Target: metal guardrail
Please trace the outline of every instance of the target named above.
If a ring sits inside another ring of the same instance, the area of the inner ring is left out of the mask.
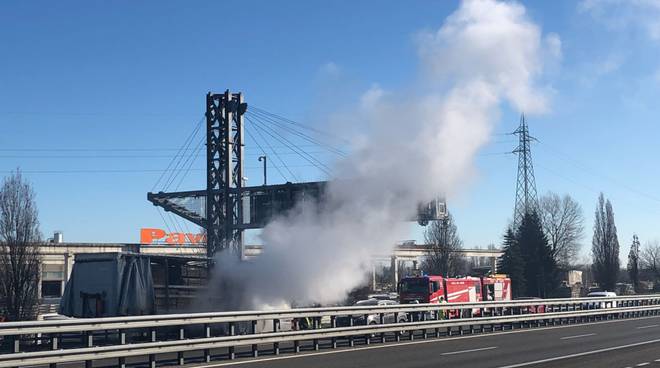
[[[119,366],[124,366],[126,357],[145,356],[154,367],[158,354],[176,353],[178,364],[184,364],[184,352],[203,351],[202,362],[212,359],[212,349],[226,349],[225,358],[234,359],[237,347],[251,346],[251,356],[259,354],[258,345],[272,344],[274,354],[279,354],[279,343],[292,342],[294,352],[300,351],[300,342],[310,341],[314,350],[320,349],[320,340],[335,348],[339,339],[344,339],[352,347],[357,337],[367,344],[373,341],[385,341],[388,337],[398,342],[403,335],[410,339],[421,334],[421,338],[459,333],[490,330],[503,329],[507,326],[514,328],[516,323],[534,322],[538,325],[591,320],[595,318],[617,318],[660,313],[660,295],[609,298],[550,299],[452,304],[411,304],[407,305],[294,309],[290,310],[207,313],[46,321],[0,323],[0,336],[12,342],[9,353],[0,354],[0,368],[44,364],[54,367],[57,363],[85,361],[89,367],[93,360],[117,358]],[[285,319],[311,318],[320,321],[322,317],[330,317],[330,324],[327,328],[316,322],[312,323],[315,329],[284,331],[278,329],[279,322]],[[370,316],[378,316],[381,324],[337,327],[337,317],[348,316],[349,324],[353,323],[353,316]],[[257,321],[273,321],[271,332],[257,333],[255,329]],[[248,322],[251,328],[246,334],[236,335],[236,324]],[[82,339],[76,338],[76,344],[66,343],[66,333],[82,333]],[[384,315],[406,316],[405,323],[396,318],[390,323],[384,323]],[[213,336],[213,326],[222,325],[225,336]],[[104,335],[104,346],[95,346],[95,337],[98,341]],[[460,318],[442,319],[453,315]],[[21,353],[21,347],[28,350]]]

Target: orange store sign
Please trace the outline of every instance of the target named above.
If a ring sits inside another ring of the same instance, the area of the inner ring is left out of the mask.
[[[140,244],[159,244],[182,245],[186,244],[191,245],[201,245],[206,244],[206,238],[205,234],[197,234],[177,232],[168,233],[164,230],[155,228],[142,228],[140,231]]]

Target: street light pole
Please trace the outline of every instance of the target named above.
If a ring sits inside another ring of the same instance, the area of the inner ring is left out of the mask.
[[[263,158],[263,175],[264,181],[263,185],[266,186],[267,184],[267,156],[263,155],[265,156],[259,156],[258,160],[261,162]]]

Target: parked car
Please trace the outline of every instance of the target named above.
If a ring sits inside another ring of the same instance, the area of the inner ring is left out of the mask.
[[[516,307],[516,312],[520,313],[521,314],[526,314],[545,313],[545,306],[543,305],[531,305],[533,306],[521,307]],[[513,300],[516,301],[528,301],[532,302],[536,300],[541,300],[541,298],[535,297],[518,297]]]
[[[587,303],[583,304],[583,309],[594,309],[609,308],[613,308],[617,305],[615,303],[610,301],[611,302],[599,302]],[[604,291],[596,291],[588,293],[587,298],[606,298],[615,297],[618,295],[614,292]]]
[[[336,324],[339,327],[349,326],[352,318],[353,325],[372,325],[380,323],[380,314],[367,314],[369,315],[359,314],[361,315],[341,316],[337,317]],[[381,306],[394,305],[399,304],[393,300],[379,299],[371,298],[373,299],[362,300],[355,303],[354,306]],[[397,322],[396,317],[399,323],[408,321],[406,317],[403,313],[397,317],[394,313],[386,313],[384,316],[384,324]]]

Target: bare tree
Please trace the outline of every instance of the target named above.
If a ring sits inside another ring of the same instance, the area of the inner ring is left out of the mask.
[[[460,252],[462,249],[462,241],[459,236],[457,227],[454,222],[453,216],[449,213],[446,219],[432,222],[427,228],[424,233],[426,242],[430,247],[426,254],[423,266],[425,271],[435,275],[452,276],[459,274],[464,273],[466,268],[466,261]]]
[[[35,201],[35,195],[31,186],[24,181],[18,170],[4,179],[0,192],[0,293],[5,305],[4,315],[6,319],[13,321],[29,320],[34,318],[38,301],[39,261],[39,249],[38,245],[41,238],[39,230],[38,213]]]
[[[644,249],[640,253],[640,268],[644,269],[653,279],[656,284],[660,279],[660,242],[653,240],[655,241],[650,241],[645,244]]]
[[[609,200],[605,201],[603,193],[600,193],[598,201],[598,206],[595,212],[594,234],[592,241],[592,248],[594,276],[600,287],[606,290],[614,290],[620,269],[619,252],[619,245],[612,206]]]
[[[579,252],[580,242],[583,236],[584,224],[584,218],[581,207],[573,198],[568,195],[561,197],[555,193],[549,192],[540,199],[540,214],[543,230],[547,237],[552,250],[552,254],[555,260],[560,267],[567,268],[574,263]]]

